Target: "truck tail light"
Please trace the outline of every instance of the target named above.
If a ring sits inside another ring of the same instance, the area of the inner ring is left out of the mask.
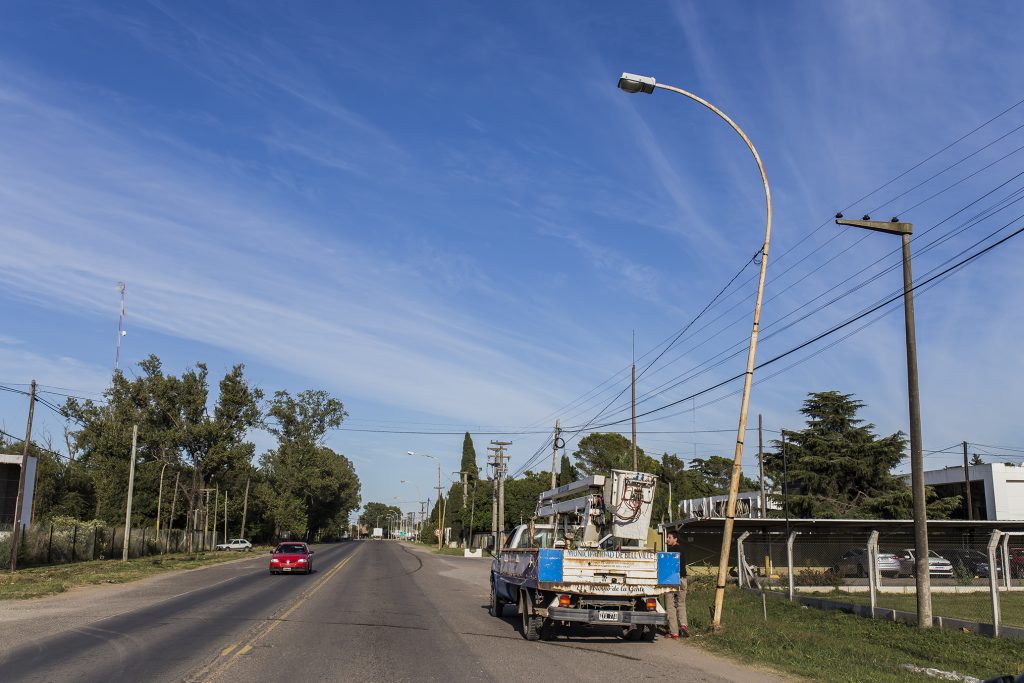
[[[656,611],[657,607],[657,602],[655,598],[646,598],[646,607],[648,611]]]
[[[558,603],[559,607],[570,607],[570,596],[566,595],[559,595],[558,599]]]

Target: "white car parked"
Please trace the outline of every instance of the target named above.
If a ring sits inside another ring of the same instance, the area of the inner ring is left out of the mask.
[[[216,550],[222,550],[227,551],[227,550],[250,551],[252,550],[252,543],[245,539],[233,539],[226,543],[215,545]]]
[[[953,577],[953,568],[951,563],[945,558],[934,551],[929,550],[928,565],[930,576],[949,577]],[[905,549],[896,555],[900,562],[900,575],[905,576],[914,577],[916,570],[914,549]]]

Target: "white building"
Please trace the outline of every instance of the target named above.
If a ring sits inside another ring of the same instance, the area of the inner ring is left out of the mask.
[[[684,519],[693,518],[720,518],[725,517],[728,495],[718,495],[684,500],[679,502],[678,507],[679,516]],[[761,505],[761,495],[759,491],[752,492],[738,492],[735,517],[742,518],[763,518],[767,516]],[[782,506],[773,500],[769,494],[766,501],[767,510],[781,510]]]
[[[1009,520],[1024,520],[1024,465],[1013,465],[1005,463],[987,463],[969,466],[968,470],[971,486],[972,518],[976,520],[1004,521]],[[960,514],[954,513],[953,517],[966,518],[966,492],[964,470],[963,466],[951,466],[943,469],[924,471],[924,485],[934,487],[941,496],[958,495],[965,496],[964,504]],[[902,475],[909,483],[910,475]]]
[[[971,519],[994,521],[1024,521],[1024,465],[1013,465],[1005,463],[988,463],[969,467],[972,512]],[[964,467],[952,466],[943,469],[926,471],[924,475],[924,485],[933,487],[940,496],[963,495],[961,510],[952,512],[952,519],[967,519]],[[684,500],[678,504],[679,517],[683,519],[724,518],[728,495],[720,495]],[[739,492],[737,499],[736,518],[762,519],[775,510],[781,510],[782,506],[769,494],[767,502],[767,511],[762,510],[759,492]],[[899,475],[910,485],[910,474]]]

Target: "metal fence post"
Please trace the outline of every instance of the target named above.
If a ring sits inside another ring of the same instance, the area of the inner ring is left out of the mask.
[[[788,593],[788,598],[791,603],[794,598],[794,564],[793,553],[795,538],[799,532],[793,531],[789,535],[786,542],[787,558]]]
[[[1009,562],[1009,547],[1010,533],[1002,534],[1001,545],[1001,560],[1003,575],[1004,588],[1008,589],[1012,586]],[[995,565],[990,564],[990,568],[994,568]]]
[[[997,578],[997,574],[995,561],[996,549],[1000,541],[1001,532],[998,530],[993,530],[990,537],[987,548],[989,565],[989,580],[991,600],[993,616],[993,636],[998,638],[1000,629],[1000,616],[1001,612],[999,602],[999,596]]]
[[[74,527],[71,548],[71,562],[75,562],[76,558],[76,546],[78,526],[77,523]]]
[[[875,612],[877,605],[877,587],[879,576],[877,560],[878,550],[878,537],[879,533],[876,529],[869,533],[867,547],[868,571],[870,602],[871,618],[875,619]]]
[[[47,557],[46,561],[47,565],[52,564],[52,548],[53,530],[54,528],[52,522],[49,529],[48,545],[47,552]]]

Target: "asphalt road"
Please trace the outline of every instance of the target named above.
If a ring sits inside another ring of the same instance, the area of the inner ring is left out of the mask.
[[[486,613],[488,561],[440,556],[395,542],[369,541],[317,546],[313,575],[270,576],[265,555],[169,577],[148,587],[164,593],[159,599],[147,598],[147,586],[133,589],[122,612],[90,620],[81,614],[72,594],[46,600],[47,620],[31,622],[32,610],[26,610],[19,621],[0,621],[4,633],[31,633],[16,640],[0,639],[0,677],[4,681],[214,681],[229,683],[261,681],[507,681],[574,680],[606,676],[715,682],[783,680],[774,676],[729,662],[680,641],[661,639],[654,643],[626,642],[617,637],[617,630],[578,629],[549,642],[528,642],[521,637],[513,607],[500,620]],[[90,598],[103,601],[112,596],[100,590]]]

